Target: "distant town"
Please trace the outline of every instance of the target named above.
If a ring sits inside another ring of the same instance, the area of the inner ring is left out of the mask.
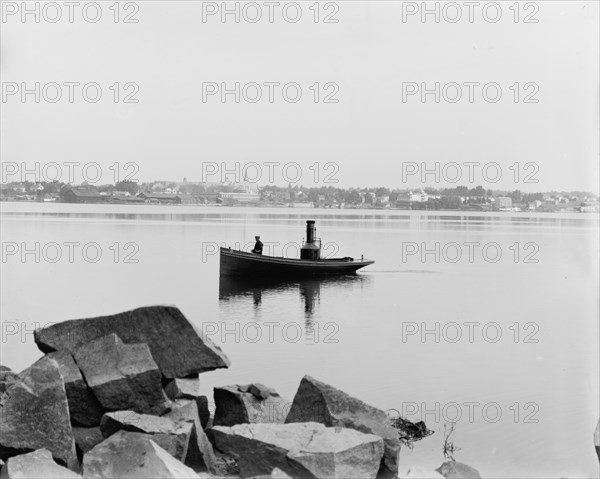
[[[481,185],[474,188],[459,186],[453,188],[391,189],[383,187],[375,188],[341,188],[332,186],[314,187],[293,186],[283,187],[269,185],[261,187],[251,183],[211,183],[189,182],[185,179],[180,182],[158,181],[143,183],[125,181],[98,186],[89,184],[72,185],[59,182],[13,182],[0,185],[0,201],[58,202],[67,203],[102,203],[132,205],[206,205],[230,207],[240,206],[344,209],[452,210],[477,211],[519,211],[595,213],[600,211],[598,196],[588,192],[568,192],[524,193],[520,191],[485,190]]]

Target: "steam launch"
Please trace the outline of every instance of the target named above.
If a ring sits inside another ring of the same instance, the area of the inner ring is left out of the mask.
[[[306,236],[300,251],[300,258],[290,258],[262,255],[262,244],[257,236],[257,245],[252,253],[223,247],[220,250],[220,276],[241,276],[249,278],[254,276],[262,278],[269,277],[291,278],[298,277],[307,277],[354,274],[361,268],[374,264],[374,261],[362,259],[356,261],[353,257],[333,258],[321,258],[321,239],[316,237],[315,220],[307,220],[306,225]]]

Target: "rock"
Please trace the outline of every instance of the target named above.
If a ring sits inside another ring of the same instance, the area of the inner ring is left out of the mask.
[[[152,436],[133,432],[119,431],[95,447],[84,456],[83,467],[83,476],[87,478],[120,478],[124,479],[133,478],[139,479],[146,478],[166,479],[171,478],[176,479],[199,478],[194,471],[180,462],[159,446],[152,440]]]
[[[594,435],[594,441],[595,449],[599,459],[600,461],[600,421],[599,419]]]
[[[443,476],[436,471],[429,468],[423,468],[419,466],[413,466],[408,470],[406,475],[399,477],[399,479],[443,479]]]
[[[445,461],[436,471],[438,472],[447,479],[481,479],[479,472],[475,469],[465,464],[459,462],[453,461]]]
[[[74,353],[74,357],[86,381],[103,408],[110,411],[123,410],[131,410],[141,413],[148,413],[159,414],[168,410],[168,399],[163,392],[161,374],[146,344],[124,344],[116,334],[109,334],[80,347]]]
[[[14,383],[17,377],[17,374],[13,372],[10,368],[0,365],[0,394],[3,394],[10,385]]]
[[[204,470],[214,474],[224,474],[231,467],[218,459],[215,455],[212,445],[202,427],[198,411],[197,402],[193,400],[181,399],[174,401],[171,411],[164,416],[176,422],[187,422],[194,425],[191,435],[187,454],[185,464],[197,471]]]
[[[290,477],[278,468],[276,468],[271,472],[271,476],[269,476],[273,479],[291,479]]]
[[[52,454],[46,449],[39,449],[33,452],[13,457],[8,460],[6,466],[3,467],[0,476],[1,479],[28,479],[32,478],[47,479],[81,479],[81,476],[70,470],[57,464],[53,461]]]
[[[260,424],[242,424],[231,427],[216,426],[211,431],[217,449],[233,456],[238,460],[241,476],[245,478],[260,475],[269,475],[275,467],[294,478],[351,478],[355,479],[368,478],[374,479],[380,466],[383,450],[383,440],[377,436],[343,428],[328,428],[318,423]]]
[[[99,425],[103,414],[102,407],[92,392],[88,387],[82,375],[71,354],[66,350],[50,353],[46,356],[53,359],[58,363],[60,372],[63,377],[72,422],[78,425],[90,427]]]
[[[67,321],[35,331],[34,338],[39,348],[44,352],[49,352],[64,349],[72,353],[79,347],[96,339],[113,333],[117,335],[126,343],[143,343],[147,344],[163,375],[168,378],[183,377],[220,368],[227,368],[231,362],[224,353],[187,320],[178,308],[170,306],[153,306],[140,308],[113,315],[93,318]]]
[[[170,381],[165,388],[165,392],[169,398],[173,400],[180,399],[192,399],[196,401],[198,407],[198,411],[202,427],[205,428],[210,418],[210,412],[208,406],[208,400],[206,396],[200,394],[200,383],[198,377],[194,378],[176,378]]]
[[[152,440],[174,457],[184,463],[186,459],[188,448],[194,425],[195,424],[183,421],[177,422],[169,418],[137,413],[133,411],[120,411],[116,412],[108,413],[103,416],[100,428],[104,437],[107,438],[121,430],[126,431],[144,433],[150,435]]]
[[[274,389],[268,388],[260,384],[252,384],[248,385],[232,385],[214,388],[214,399],[216,407],[213,424],[215,426],[230,426],[247,423],[284,423],[290,406],[289,402],[281,397]]]
[[[274,468],[270,475],[267,475],[255,476],[251,479],[292,479],[291,477],[286,474],[278,468]]]
[[[70,469],[77,471],[79,467],[76,454],[65,387],[57,362],[47,357],[43,357],[18,375],[17,379],[0,398],[0,458],[5,460],[9,457],[43,448],[48,449],[56,460]]]
[[[99,426],[90,428],[76,427],[72,428],[79,460],[82,460],[83,455],[105,439],[101,431]]]
[[[369,405],[360,400],[350,396],[344,392],[317,380],[307,375],[302,379],[285,422],[290,423],[314,421],[321,423],[329,427],[333,426],[354,429],[361,432],[378,435],[384,440],[385,450],[381,472],[385,476],[394,476],[398,469],[398,458],[400,447],[397,430],[392,426],[390,418],[385,412]]]

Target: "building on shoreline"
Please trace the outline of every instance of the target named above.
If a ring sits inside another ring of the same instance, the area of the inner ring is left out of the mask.
[[[100,203],[106,201],[106,196],[101,194],[95,189],[91,188],[71,187],[66,191],[62,194],[64,202],[73,203]]]

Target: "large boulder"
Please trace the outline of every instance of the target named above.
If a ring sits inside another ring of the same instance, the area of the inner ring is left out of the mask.
[[[230,426],[247,423],[284,423],[290,406],[289,401],[285,400],[273,389],[258,383],[246,385],[232,385],[214,388],[214,399],[216,407],[213,424],[215,426]]]
[[[88,452],[105,439],[99,426],[87,428],[79,427],[72,427],[75,441],[78,458],[81,460],[84,454]]]
[[[13,372],[10,368],[0,365],[0,394],[3,394],[9,386],[15,382],[17,378],[17,374]]]
[[[376,478],[383,453],[383,440],[377,436],[343,428],[326,428],[323,424],[313,423],[279,424],[259,424],[242,424],[231,427],[217,426],[211,429],[216,448],[235,457],[238,461],[241,476],[245,478],[269,474],[276,467],[293,478],[334,478],[347,479]]]
[[[229,366],[230,362],[225,354],[186,319],[178,308],[170,306],[150,306],[113,315],[93,318],[67,321],[35,331],[34,336],[38,346],[44,353],[64,349],[74,353],[77,348],[96,339],[113,333],[117,335],[126,343],[143,343],[147,344],[163,375],[168,378],[182,377]]]
[[[465,464],[459,462],[453,461],[446,461],[435,471],[439,472],[445,479],[481,479],[479,472],[475,469]]]
[[[169,418],[137,413],[133,411],[119,411],[105,414],[102,419],[100,428],[104,437],[109,437],[121,430],[125,431],[145,433],[151,435],[154,442],[174,457],[182,462],[185,462],[189,444],[195,424],[187,422],[177,422]]]
[[[188,479],[197,479],[198,475],[191,469],[183,464],[155,443],[151,436],[136,432],[119,431],[95,447],[84,456],[83,465],[83,477],[91,479],[99,478],[106,479],[110,478],[127,479],[131,478],[142,479]]]
[[[29,479],[33,478],[40,479],[81,479],[81,476],[70,470],[57,464],[53,459],[51,452],[46,449],[40,449],[30,453],[17,456],[10,458],[0,474],[0,479]]]
[[[208,400],[206,396],[200,394],[200,384],[198,376],[193,378],[176,378],[170,381],[165,387],[165,392],[169,398],[173,400],[182,399],[191,399],[196,401],[200,420],[203,428],[205,428],[210,418],[210,413],[208,405]]]
[[[193,400],[180,399],[174,401],[172,405],[171,411],[164,416],[178,423],[185,422],[193,424],[194,426],[190,440],[185,463],[196,471],[200,470],[209,472],[213,474],[224,474],[230,467],[226,464],[215,455],[212,445],[203,429],[198,410],[197,402]]]
[[[255,476],[251,479],[292,479],[292,478],[278,468],[276,468],[268,475]]]
[[[53,359],[58,363],[60,372],[63,377],[72,422],[76,425],[88,427],[99,426],[103,413],[102,407],[92,392],[88,387],[82,375],[71,354],[66,349],[48,354],[49,358]]]
[[[344,427],[379,436],[384,440],[385,450],[381,471],[384,476],[394,476],[398,469],[398,458],[400,447],[397,430],[393,427],[389,416],[383,411],[367,404],[329,385],[319,381],[307,375],[302,379],[285,422],[294,423],[314,421],[330,427]]]
[[[48,449],[56,460],[70,469],[77,471],[79,467],[77,460],[65,387],[57,362],[47,357],[43,357],[18,375],[16,382],[10,386],[0,398],[0,458],[5,460],[10,457],[44,448]]]
[[[76,349],[74,355],[77,364],[82,372],[89,387],[104,409],[111,411],[122,410],[133,410],[139,413],[146,413],[159,414],[168,410],[169,402],[162,388],[162,379],[160,371],[153,359],[147,344],[124,344],[118,336],[112,333],[106,336],[98,338]]]

